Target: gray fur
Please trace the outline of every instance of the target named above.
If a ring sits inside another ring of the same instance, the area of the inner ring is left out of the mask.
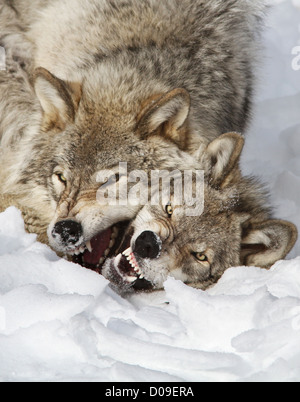
[[[132,218],[137,212],[136,208],[103,209],[96,202],[97,181],[96,174],[99,170],[115,167],[120,161],[129,163],[129,169],[187,169],[195,166],[194,159],[179,149],[191,151],[201,141],[206,143],[228,130],[242,131],[247,123],[250,108],[254,69],[262,18],[265,8],[261,1],[235,0],[225,1],[161,0],[96,1],[62,0],[48,1],[2,0],[0,18],[1,31],[0,38],[14,67],[1,74],[1,103],[0,114],[1,128],[0,186],[3,194],[15,194],[16,202],[39,212],[42,222],[49,221],[48,235],[50,243],[57,251],[70,252],[77,251],[98,232],[120,220]],[[82,244],[66,248],[53,238],[52,231],[57,222],[65,219],[79,221],[83,227]],[[37,98],[33,95],[30,83],[34,87]],[[68,179],[61,184],[60,177]]]
[[[243,132],[251,112],[252,94],[255,82],[254,75],[260,45],[259,38],[264,14],[266,7],[262,0],[209,0],[143,0],[117,1],[113,0],[91,1],[74,0],[34,1],[15,0],[11,2],[27,31],[27,36],[34,45],[34,67],[43,67],[61,79],[90,82],[97,93],[97,99],[111,108],[117,104],[124,106],[134,114],[142,102],[155,93],[163,93],[176,88],[185,88],[190,94],[192,101],[190,117],[191,124],[196,133],[210,140],[222,133],[232,131]]]
[[[264,2],[256,0],[195,0],[119,0],[60,0],[48,1],[2,0],[0,4],[0,43],[7,50],[8,70],[0,73],[1,98],[0,102],[0,133],[1,143],[0,166],[0,187],[3,196],[22,208],[32,212],[34,223],[27,226],[34,229],[47,227],[49,243],[56,251],[73,254],[83,250],[85,246],[95,235],[121,220],[134,218],[138,211],[137,206],[104,208],[95,201],[98,187],[97,172],[106,169],[115,169],[119,162],[128,162],[128,168],[149,171],[155,169],[194,169],[209,166],[210,150],[204,153],[201,162],[183,151],[194,152],[201,142],[205,145],[227,131],[243,131],[250,117],[255,67],[258,56],[260,34],[265,7]],[[52,234],[57,223],[72,220],[82,225],[82,234],[76,244],[64,244]],[[208,169],[207,174],[207,190],[213,206],[230,195],[223,190]],[[226,185],[239,173],[231,167],[226,172]],[[251,185],[243,205],[253,209],[250,193],[255,189]],[[215,238],[217,224],[213,224],[210,238]],[[249,242],[253,240],[250,228],[245,235]],[[230,264],[237,262],[236,253],[230,260]],[[216,239],[223,233],[219,227]],[[227,215],[235,215],[230,208]],[[239,233],[234,230],[228,236]]]
[[[268,269],[277,261],[286,257],[297,240],[297,229],[292,223],[273,219],[267,191],[255,178],[240,176],[238,168],[230,172],[226,168],[233,163],[229,152],[226,162],[217,151],[214,156],[216,162],[222,158],[222,169],[216,169],[217,163],[214,163],[210,170],[210,185],[205,184],[204,189],[205,206],[202,214],[195,217],[188,216],[189,207],[185,204],[176,206],[172,195],[168,204],[164,203],[158,206],[147,204],[139,213],[128,229],[125,239],[130,238],[130,248],[128,242],[119,251],[119,255],[105,262],[102,272],[120,294],[141,290],[161,290],[169,275],[183,281],[190,286],[204,290],[216,283],[228,268],[241,265],[256,266]],[[232,146],[236,168],[238,167],[239,156],[242,149],[237,141],[235,150]],[[213,147],[216,151],[218,143],[223,139],[216,139]],[[230,133],[226,138],[235,141]],[[216,183],[220,184],[219,189],[214,188]],[[138,241],[143,238],[142,248]],[[149,239],[149,232],[151,240],[146,240],[146,233]]]
[[[39,100],[35,96],[26,75],[20,66],[16,63],[14,71],[0,72],[1,97],[0,122],[1,153],[0,162],[1,171],[0,180],[1,191],[11,199],[13,204],[31,209],[41,222],[47,222],[51,246],[58,251],[64,252],[56,242],[51,243],[51,229],[57,221],[67,218],[77,220],[82,223],[84,230],[83,245],[99,232],[124,219],[132,219],[137,211],[137,207],[103,207],[97,203],[96,195],[101,183],[97,182],[97,173],[104,169],[118,169],[120,161],[127,162],[129,171],[135,169],[149,171],[153,169],[194,168],[196,163],[193,157],[179,150],[177,146],[155,136],[150,139],[141,141],[132,131],[133,123],[130,116],[124,115],[115,120],[109,114],[97,113],[99,120],[90,119],[90,111],[103,107],[83,97],[76,115],[76,124],[69,122],[67,127],[61,132],[55,127],[49,131],[43,129],[43,114]],[[57,168],[68,180],[66,187],[58,182],[57,173]],[[97,135],[99,127],[105,135]]]

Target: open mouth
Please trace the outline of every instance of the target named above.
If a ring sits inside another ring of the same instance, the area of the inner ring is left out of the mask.
[[[108,268],[109,272],[106,276],[109,280],[120,288],[130,287],[136,291],[145,291],[153,289],[152,283],[145,278],[142,269],[138,263],[133,251],[130,246],[134,230],[128,231],[129,221],[119,223],[96,235],[90,242],[87,248],[82,253],[73,256],[73,262],[101,274],[106,261],[108,261]]]
[[[76,263],[82,265],[82,266],[95,271],[101,274],[102,268],[105,263],[107,259],[114,257],[117,253],[121,245],[126,230],[128,226],[129,222],[121,222],[115,225],[96,235],[89,243],[88,247],[83,252],[78,255],[74,255],[73,260]]]
[[[111,259],[106,267],[106,271],[105,276],[121,290],[124,290],[129,288],[138,291],[148,291],[153,289],[153,284],[145,278],[144,274],[134,254],[133,250],[129,247],[115,258]]]

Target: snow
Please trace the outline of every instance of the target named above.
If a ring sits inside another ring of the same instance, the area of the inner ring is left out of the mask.
[[[256,175],[269,185],[276,217],[282,219],[290,220],[300,228],[300,87],[300,0],[273,0],[269,2],[275,4],[269,16],[265,33],[265,47],[262,55],[263,63],[258,71],[259,81],[253,120],[247,136],[245,150],[242,160],[243,173]],[[291,258],[300,255],[300,240],[290,255]]]
[[[165,283],[165,291],[122,298],[113,292],[104,278],[90,271],[58,258],[47,246],[37,243],[35,235],[26,234],[20,212],[14,208],[10,208],[0,216],[0,380],[5,381],[204,381],[300,381],[300,256],[300,240],[287,261],[280,261],[269,271],[251,267],[239,267],[228,270],[217,284],[206,292],[190,288],[172,278]],[[294,48],[300,45],[300,0],[273,1],[276,5],[268,20],[268,28],[265,33],[266,46],[253,122],[249,131],[243,161],[243,172],[257,174],[270,185],[273,203],[279,218],[291,220],[300,227],[300,71],[296,69]]]

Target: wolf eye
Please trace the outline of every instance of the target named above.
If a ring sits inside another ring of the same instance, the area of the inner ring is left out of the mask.
[[[193,254],[198,261],[203,262],[209,262],[208,259],[208,257],[203,253],[193,253]]]
[[[172,216],[174,211],[173,210],[172,206],[170,204],[166,206],[165,210],[168,215],[168,217],[171,217]]]
[[[65,185],[66,185],[67,181],[67,180],[63,174],[61,173],[57,173],[56,176],[58,177],[59,181]]]

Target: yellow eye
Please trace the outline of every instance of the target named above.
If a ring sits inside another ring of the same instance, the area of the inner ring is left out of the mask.
[[[174,211],[173,210],[172,206],[171,205],[167,205],[165,211],[166,209],[166,212],[170,218],[172,216]]]
[[[67,182],[67,180],[63,174],[58,173],[57,176],[60,181],[64,184],[68,183]]]
[[[208,259],[206,255],[202,253],[194,253],[195,258],[199,261],[202,262],[208,262]]]

